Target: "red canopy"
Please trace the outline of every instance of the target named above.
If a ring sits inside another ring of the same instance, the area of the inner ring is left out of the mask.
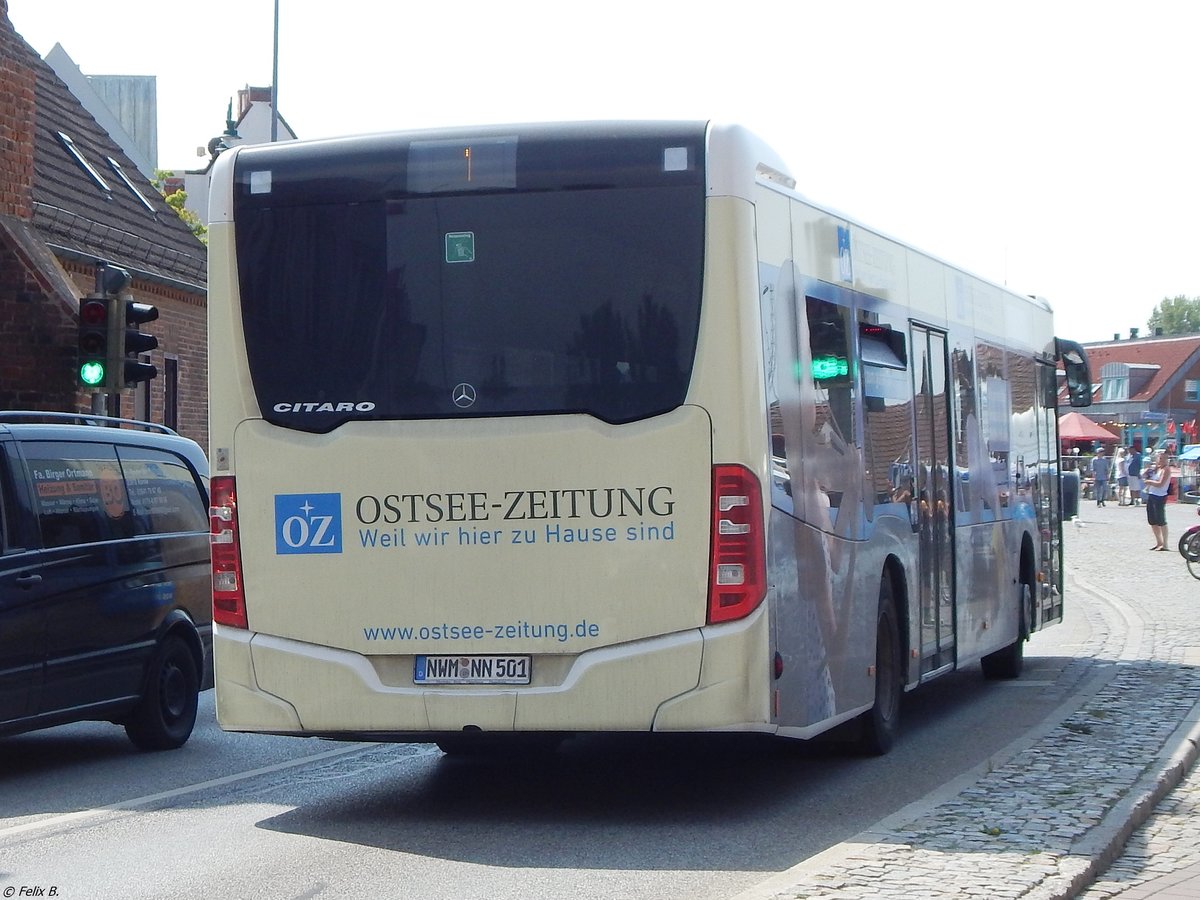
[[[1119,440],[1118,436],[1109,431],[1081,413],[1073,411],[1059,416],[1059,436],[1061,441],[1098,441],[1115,443]]]

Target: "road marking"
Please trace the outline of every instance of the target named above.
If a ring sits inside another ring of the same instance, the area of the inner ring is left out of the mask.
[[[281,771],[338,756],[345,755],[381,746],[383,742],[358,743],[312,755],[174,789],[102,806],[54,816],[0,829],[0,839],[38,829],[71,824],[111,812],[132,809],[189,794]]]
[[[1043,687],[1056,685],[1058,683],[1053,680],[1019,680],[999,682],[996,686],[1003,687]]]

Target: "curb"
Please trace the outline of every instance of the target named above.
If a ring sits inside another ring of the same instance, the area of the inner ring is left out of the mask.
[[[1073,867],[1074,862],[1082,865],[1064,884],[1061,878],[1051,879],[1024,895],[1031,900],[1069,900],[1088,887],[1120,857],[1131,835],[1151,817],[1159,803],[1181,783],[1200,756],[1200,702],[1198,702],[1168,740],[1156,760],[1165,761],[1162,767],[1146,773],[1132,786],[1128,795],[1113,807],[1108,816],[1073,851],[1071,858],[1063,861],[1063,867]]]
[[[1070,900],[1095,882],[1122,854],[1129,839],[1151,816],[1160,802],[1179,786],[1200,757],[1200,701],[1198,701],[1167,740],[1147,772],[1132,785],[1126,797],[1116,804],[1102,822],[1074,848],[1070,858],[1063,860],[1063,868],[1080,867],[1064,881],[1064,876],[1050,879],[1027,894],[1028,900]],[[1126,608],[1124,602],[1109,592],[1076,576],[1071,579],[1074,587],[1092,594],[1120,609]]]

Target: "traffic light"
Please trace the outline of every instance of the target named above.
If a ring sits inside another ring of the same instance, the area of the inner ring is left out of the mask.
[[[133,279],[126,270],[99,261],[96,266],[95,291],[80,300],[79,319],[79,379],[85,386],[108,391],[119,391],[157,376],[157,368],[152,364],[140,361],[138,355],[158,348],[156,336],[141,331],[141,326],[159,318],[157,307],[135,301],[123,293]]]
[[[107,375],[109,368],[109,349],[110,317],[112,302],[110,298],[100,293],[93,293],[81,299],[79,308],[78,357],[80,382],[86,387],[101,389],[107,387]]]
[[[84,386],[101,390],[117,390],[118,368],[113,364],[119,357],[116,352],[117,332],[115,327],[117,296],[131,280],[129,273],[122,269],[100,262],[96,266],[94,292],[81,299],[79,310],[79,330],[78,335],[79,365],[78,372],[80,381]]]
[[[157,348],[158,342],[154,335],[141,331],[139,326],[158,319],[159,311],[157,307],[126,298],[119,301],[121,313],[119,316],[121,329],[120,348],[123,359],[119,370],[122,374],[124,386],[128,386],[155,378],[157,374],[157,368],[153,364],[140,361],[137,355]]]

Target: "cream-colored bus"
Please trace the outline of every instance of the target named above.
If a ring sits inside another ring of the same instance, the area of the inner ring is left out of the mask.
[[[941,673],[981,662],[987,676],[1016,676],[1027,634],[1062,617],[1055,363],[1062,362],[1077,404],[1090,400],[1086,361],[1077,345],[1055,340],[1049,306],[980,280],[803,199],[781,160],[745,130],[701,122],[560,124],[442,130],[235,148],[215,162],[211,197],[209,308],[214,620],[218,720],[225,730],[357,739],[435,741],[447,752],[477,751],[520,736],[554,740],[571,733],[745,731],[808,739],[838,726],[866,752],[885,752],[893,740],[902,693]]]

